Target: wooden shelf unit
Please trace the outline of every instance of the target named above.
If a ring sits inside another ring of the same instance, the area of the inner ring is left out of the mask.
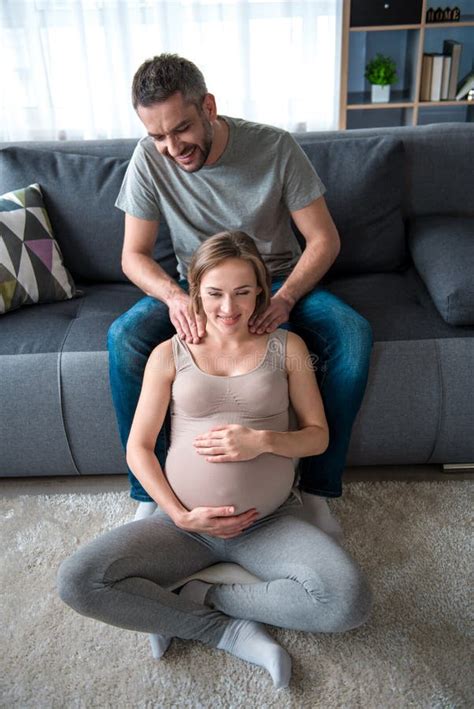
[[[420,108],[432,107],[461,106],[474,106],[474,101],[463,100],[419,101],[423,57],[426,42],[425,38],[427,30],[442,28],[474,27],[474,15],[467,15],[468,19],[457,22],[425,23],[426,12],[429,5],[429,0],[423,0],[421,12],[422,22],[415,24],[382,25],[350,27],[350,8],[351,0],[343,0],[343,16],[340,94],[339,129],[345,130],[347,126],[348,111],[363,110],[412,109],[411,124],[417,126]],[[348,93],[349,73],[349,53],[351,36],[361,32],[391,32],[393,31],[411,31],[418,32],[416,54],[415,53],[413,84],[411,90],[391,90],[391,101],[384,103],[371,103],[370,91]],[[409,92],[413,98],[406,99],[403,95]]]

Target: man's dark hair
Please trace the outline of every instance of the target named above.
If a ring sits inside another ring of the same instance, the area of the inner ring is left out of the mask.
[[[135,110],[140,106],[147,107],[166,100],[178,91],[182,94],[185,102],[195,104],[200,110],[204,97],[208,92],[203,75],[194,63],[175,54],[164,53],[144,62],[139,68],[135,74],[132,85],[132,102]]]

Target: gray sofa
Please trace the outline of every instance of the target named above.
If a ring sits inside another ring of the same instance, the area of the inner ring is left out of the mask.
[[[341,236],[342,252],[322,283],[368,319],[375,334],[367,392],[352,433],[348,465],[466,463],[474,461],[474,179],[474,124],[439,124],[427,126],[302,134],[296,135],[327,186],[326,199]],[[0,194],[38,182],[67,267],[84,295],[71,300],[25,306],[0,316],[0,476],[72,475],[126,473],[126,466],[109,389],[106,337],[110,324],[144,295],[121,272],[123,215],[113,204],[136,140],[0,144]],[[166,224],[161,225],[154,255],[169,274],[176,275],[174,257]]]

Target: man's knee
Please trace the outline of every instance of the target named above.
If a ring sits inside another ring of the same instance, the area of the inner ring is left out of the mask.
[[[116,347],[117,343],[123,341],[123,335],[125,327],[123,322],[123,318],[124,314],[123,314],[113,321],[108,330],[107,335],[107,347],[109,352]]]
[[[373,333],[372,328],[368,320],[354,311],[356,316],[354,323],[354,336],[359,340],[361,351],[370,351],[373,345]]]
[[[174,329],[169,318],[169,311],[167,305],[156,299],[146,296],[112,322],[107,333],[107,347],[110,352],[129,344],[134,348],[134,342],[141,353],[146,342],[151,348],[173,335]]]
[[[331,350],[332,357],[339,363],[344,379],[348,384],[351,380],[355,383],[366,379],[369,368],[373,343],[373,335],[371,325],[365,318],[354,311],[348,311],[335,329]]]
[[[362,357],[370,353],[373,343],[373,335],[371,326],[367,319],[337,297],[325,291],[316,290],[307,295],[298,303],[293,312],[291,322],[294,330],[303,337],[309,349],[313,351],[320,356],[324,354],[323,349],[336,355],[352,350],[355,355],[359,353]]]

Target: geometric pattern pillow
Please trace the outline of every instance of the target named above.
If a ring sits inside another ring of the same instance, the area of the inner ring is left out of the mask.
[[[0,314],[26,305],[64,300],[83,295],[82,291],[78,291],[70,274],[64,265],[60,249],[53,236],[51,224],[44,205],[41,189],[37,183],[28,187],[4,194],[0,198]]]

